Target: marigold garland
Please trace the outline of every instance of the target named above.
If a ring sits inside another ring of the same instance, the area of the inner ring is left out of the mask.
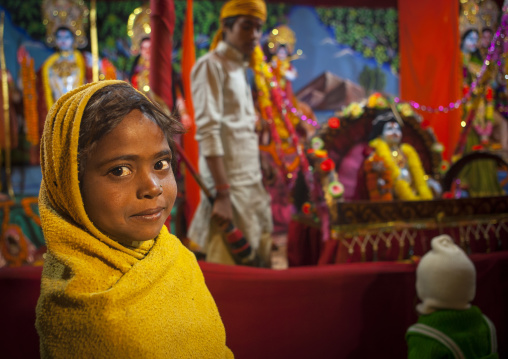
[[[26,126],[26,138],[29,143],[33,145],[39,144],[40,137],[39,134],[39,117],[37,107],[37,101],[36,78],[34,68],[34,62],[33,58],[24,57],[21,63],[21,74],[23,90],[23,99],[24,115]]]
[[[0,252],[8,264],[8,266],[17,267],[22,266],[28,259],[28,255],[29,253],[28,248],[27,241],[21,229],[18,225],[10,224],[3,233],[0,243]],[[19,246],[19,252],[15,255],[11,254],[9,250],[6,237],[9,230],[13,230],[17,233],[19,241],[17,243]]]
[[[374,152],[364,161],[364,168],[366,180],[366,186],[369,193],[369,199],[372,201],[388,201],[393,200],[392,189],[393,191],[393,184],[392,173],[386,166],[383,158]],[[384,184],[380,186],[378,182],[380,178],[384,180]],[[378,167],[381,164],[382,168]]]
[[[420,160],[416,152],[412,146],[408,144],[403,144],[399,147],[406,157],[408,162],[409,171],[411,174],[414,184],[417,193],[414,193],[409,183],[399,178],[401,171],[393,159],[389,146],[385,141],[377,137],[368,144],[374,148],[376,152],[385,162],[385,164],[391,172],[392,176],[394,192],[398,199],[407,200],[420,200],[431,199],[433,198],[432,193],[426,183],[424,171]]]
[[[401,145],[401,150],[406,156],[408,160],[408,164],[409,170],[411,174],[418,194],[417,199],[432,199],[433,197],[432,192],[428,186],[426,180],[426,175],[422,165],[419,157],[414,148],[406,143]]]
[[[26,197],[21,200],[21,204],[24,211],[26,215],[30,218],[39,226],[41,226],[41,221],[39,216],[35,214],[32,208],[32,205],[38,203],[38,198],[36,197]]]
[[[103,80],[113,80],[117,79],[116,70],[116,69],[112,63],[110,62],[105,58],[101,60],[102,68],[102,74],[100,75],[100,79]]]
[[[476,107],[476,111],[475,118],[472,125],[473,128],[480,138],[481,143],[487,145],[490,141],[490,137],[492,133],[494,120],[494,105],[492,95],[492,89],[489,87],[487,87],[485,97],[480,99]]]
[[[255,75],[254,77],[258,93],[258,101],[262,118],[268,122],[278,157],[284,165],[283,170],[286,176],[296,180],[295,175],[287,176],[292,172],[296,171],[299,165],[310,188],[311,187],[309,171],[309,165],[300,143],[293,124],[294,121],[292,112],[288,111],[285,105],[284,96],[273,70],[264,60],[264,55],[260,47],[256,47],[252,61],[252,66]],[[294,148],[298,156],[291,164],[287,165],[283,160],[284,156],[284,152],[287,152],[288,146]],[[283,143],[281,139],[288,139],[289,143]]]

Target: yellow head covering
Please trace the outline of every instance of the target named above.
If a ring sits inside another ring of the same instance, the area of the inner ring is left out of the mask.
[[[222,39],[223,35],[222,20],[229,17],[240,16],[252,16],[260,19],[265,23],[267,15],[266,5],[263,0],[230,0],[224,4],[221,10],[220,17],[221,23],[218,30],[215,35],[210,46],[210,50],[213,50]]]
[[[61,97],[51,109],[46,120],[41,147],[41,167],[43,175],[39,200],[42,227],[48,250],[45,256],[40,295],[36,311],[36,327],[40,338],[41,358],[67,357],[72,352],[80,357],[111,358],[137,357],[146,358],[179,358],[196,357],[231,358],[232,354],[225,344],[225,331],[214,301],[205,285],[203,276],[194,256],[163,226],[156,239],[146,242],[140,248],[130,249],[110,239],[89,220],[82,201],[78,180],[77,152],[81,118],[90,97],[101,88],[124,82],[118,81],[103,81],[82,86]]]

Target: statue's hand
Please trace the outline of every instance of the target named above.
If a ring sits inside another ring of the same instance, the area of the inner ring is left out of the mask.
[[[429,177],[427,180],[427,184],[432,191],[434,195],[435,198],[440,198],[442,194],[442,187],[440,183],[432,178]]]
[[[22,44],[18,49],[17,53],[17,57],[18,63],[23,64],[21,63],[25,62],[29,61],[31,57],[26,49]]]

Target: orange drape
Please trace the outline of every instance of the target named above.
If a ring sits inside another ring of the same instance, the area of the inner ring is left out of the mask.
[[[194,120],[194,113],[191,94],[190,74],[195,61],[194,29],[193,24],[193,0],[187,0],[187,7],[183,35],[182,58],[182,79],[184,91],[185,104],[191,123],[187,133],[183,137],[183,147],[187,156],[194,168],[198,169],[198,145],[195,139],[196,127]],[[192,176],[188,172],[185,177],[186,199],[187,206],[186,211],[186,217],[189,224],[200,200],[200,190],[198,185]]]
[[[451,0],[444,1],[426,0],[414,1],[398,0],[399,22],[400,68],[400,96],[402,101],[415,101],[421,105],[434,107],[446,106],[462,97],[461,89],[462,81],[461,65],[462,61],[459,45],[460,39],[458,26],[459,6],[459,1]],[[422,116],[427,119],[433,128],[437,138],[445,147],[444,155],[447,160],[451,155],[458,140],[461,129],[460,125],[462,108],[446,113],[435,113],[421,112]]]

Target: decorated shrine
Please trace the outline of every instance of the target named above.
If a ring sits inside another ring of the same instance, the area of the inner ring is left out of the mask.
[[[65,0],[23,1],[5,0],[0,6],[1,111],[0,116],[0,293],[0,316],[13,325],[1,331],[0,357],[39,357],[34,309],[39,295],[41,275],[47,249],[38,208],[41,172],[40,141],[47,114],[60,97],[84,84],[109,79],[125,80],[181,123],[186,132],[175,138],[177,200],[165,224],[195,256],[225,324],[228,345],[238,358],[330,358],[407,358],[406,329],[417,320],[416,270],[423,256],[433,250],[432,239],[445,234],[469,257],[476,270],[476,296],[472,304],[481,308],[496,326],[499,358],[508,357],[508,278],[508,4],[492,0],[420,1],[275,1],[267,0],[267,19],[244,75],[254,103],[262,183],[271,200],[270,208],[273,221],[272,267],[215,264],[206,261],[207,250],[187,234],[201,197],[213,201],[216,193],[227,188],[206,187],[201,178],[191,79],[194,62],[207,53],[216,30],[223,1],[155,0]],[[245,240],[241,231],[228,232],[229,240]]]

